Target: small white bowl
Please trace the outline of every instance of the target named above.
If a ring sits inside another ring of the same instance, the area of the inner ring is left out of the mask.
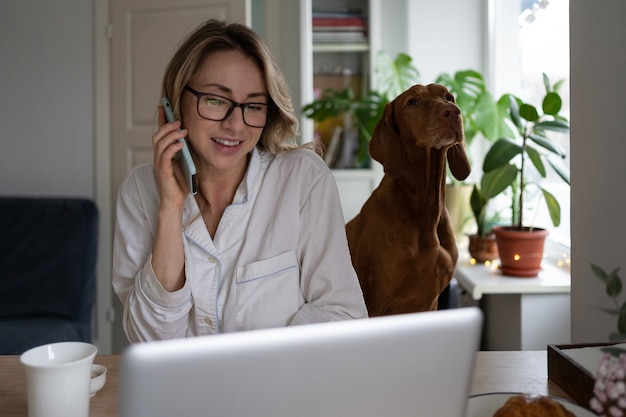
[[[105,383],[106,379],[107,368],[101,365],[93,364],[91,368],[91,373],[90,392],[91,396],[92,396],[101,389],[102,389]]]

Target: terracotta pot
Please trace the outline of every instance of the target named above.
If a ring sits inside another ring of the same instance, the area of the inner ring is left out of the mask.
[[[486,261],[492,261],[498,259],[499,255],[495,235],[492,233],[482,237],[477,234],[469,235],[469,247],[468,249],[470,254],[477,262],[482,263]]]
[[[494,227],[493,231],[496,237],[500,261],[500,268],[505,275],[520,277],[536,277],[541,270],[541,264],[543,257],[543,253],[545,240],[548,234],[547,230],[539,228],[535,228],[531,229],[526,227],[521,230],[510,227]]]

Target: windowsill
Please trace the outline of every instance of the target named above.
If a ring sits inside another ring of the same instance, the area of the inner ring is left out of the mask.
[[[571,283],[569,249],[548,239],[546,243],[544,258],[542,264],[543,269],[536,278],[522,278],[503,275],[498,268],[497,259],[494,263],[480,264],[475,264],[469,255],[466,248],[461,248],[455,274],[460,286],[469,293],[473,300],[480,300],[484,294],[531,294],[570,293]]]

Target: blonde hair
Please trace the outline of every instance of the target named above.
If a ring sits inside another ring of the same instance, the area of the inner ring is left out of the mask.
[[[273,154],[297,148],[298,123],[289,92],[289,88],[284,76],[276,64],[268,48],[259,36],[251,29],[245,25],[215,20],[209,20],[188,35],[176,52],[167,66],[162,83],[162,94],[170,98],[177,118],[181,120],[180,107],[180,101],[183,91],[189,80],[199,69],[206,57],[213,52],[227,50],[237,50],[250,57],[257,63],[266,83],[272,105],[267,124],[264,128],[257,146]]]

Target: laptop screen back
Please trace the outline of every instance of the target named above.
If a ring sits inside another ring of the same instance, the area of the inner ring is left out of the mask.
[[[466,405],[475,353],[479,345],[482,315],[476,307],[410,314],[209,336],[132,345],[123,354],[121,372],[120,417],[207,417],[403,417],[462,416]]]

